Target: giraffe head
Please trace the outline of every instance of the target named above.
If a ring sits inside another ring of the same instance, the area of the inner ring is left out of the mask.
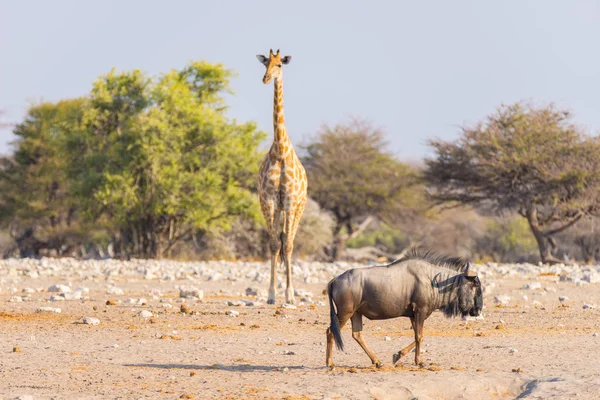
[[[266,72],[263,78],[263,83],[267,84],[271,82],[272,79],[276,79],[280,77],[282,73],[282,68],[283,64],[288,64],[291,60],[291,56],[287,56],[281,57],[279,49],[275,55],[271,48],[270,52],[269,57],[262,55],[256,55],[257,59],[266,67]]]

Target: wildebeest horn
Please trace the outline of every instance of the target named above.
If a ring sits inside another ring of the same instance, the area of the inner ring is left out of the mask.
[[[473,269],[470,262],[467,262],[466,267],[466,271],[465,269],[464,275],[469,278],[473,278],[477,276],[476,272]]]

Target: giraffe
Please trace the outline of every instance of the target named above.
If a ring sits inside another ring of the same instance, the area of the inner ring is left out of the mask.
[[[274,140],[259,170],[258,177],[258,191],[260,200],[261,210],[265,218],[270,239],[271,259],[271,266],[270,283],[267,304],[275,304],[275,286],[276,268],[281,257],[286,269],[286,302],[291,304],[295,303],[292,277],[291,260],[296,232],[307,201],[307,179],[305,170],[292,146],[285,126],[283,100],[283,81],[282,66],[290,62],[291,56],[281,57],[279,49],[275,55],[271,49],[268,57],[261,55],[257,55],[257,59],[266,67],[266,72],[263,78],[263,83],[267,84],[274,80],[274,108],[273,112]]]

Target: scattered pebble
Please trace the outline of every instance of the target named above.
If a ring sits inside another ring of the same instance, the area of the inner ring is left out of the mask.
[[[180,288],[180,292],[179,294],[180,298],[186,298],[197,299],[202,300],[204,295],[203,291],[196,288]]]
[[[228,310],[226,313],[226,315],[233,317],[237,317],[239,314],[240,313],[234,310]]]
[[[61,308],[47,307],[40,307],[35,311],[39,313],[45,312],[60,313],[62,312]]]
[[[60,284],[56,284],[49,287],[48,287],[47,291],[50,292],[69,293],[71,292],[71,288],[69,286]]]
[[[561,303],[567,301],[569,298],[566,296],[559,296],[558,298]]]
[[[494,302],[497,304],[505,306],[509,304],[511,299],[511,297],[506,295],[499,295],[494,297]]]
[[[583,307],[583,309],[595,309],[596,307],[595,305],[591,304],[584,304]]]
[[[143,318],[149,318],[153,316],[152,312],[151,312],[147,310],[142,310],[138,315]]]
[[[100,324],[100,320],[98,318],[90,317],[84,317],[83,320],[83,324],[92,325],[98,325]]]
[[[54,302],[61,301],[65,301],[65,297],[59,295],[59,296],[52,295],[49,299],[49,301]]]
[[[22,352],[20,348],[15,346],[14,348],[13,346],[13,351],[14,353],[18,353]]]
[[[295,305],[286,303],[283,303],[281,307],[283,308],[290,309],[296,309],[297,307]]]
[[[541,289],[542,287],[541,283],[539,282],[532,282],[523,286],[522,288],[528,290],[532,290]]]
[[[108,301],[107,299],[106,305],[109,306],[115,306],[117,305],[116,301],[115,301],[111,299],[109,299]]]
[[[511,348],[509,351],[509,353],[514,354],[518,352],[518,350],[514,348]]]
[[[384,339],[386,341],[392,341],[392,338],[388,336],[385,336]]]

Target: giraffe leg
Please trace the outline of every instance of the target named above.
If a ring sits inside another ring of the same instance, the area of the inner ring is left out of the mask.
[[[298,204],[293,212],[289,212],[286,216],[286,229],[288,232],[286,236],[284,251],[286,262],[287,285],[286,292],[286,302],[293,304],[295,302],[292,278],[291,260],[293,252],[295,238],[299,224],[301,218],[305,207],[306,199],[304,199]]]
[[[281,222],[281,213],[277,210],[275,210],[274,204],[271,204],[268,211],[269,213],[269,217],[265,212],[266,221],[267,219],[267,228],[269,232],[271,255],[271,268],[270,281],[267,304],[275,304],[276,292],[275,284],[276,282],[276,269],[279,262],[279,256],[281,249],[281,242],[278,233],[278,228]]]
[[[282,236],[282,242],[285,267],[286,267],[286,302],[290,304],[295,304],[295,299],[292,278],[291,260],[293,251],[295,231],[293,232],[294,221],[295,215],[295,211],[288,211],[285,216],[284,230]]]

